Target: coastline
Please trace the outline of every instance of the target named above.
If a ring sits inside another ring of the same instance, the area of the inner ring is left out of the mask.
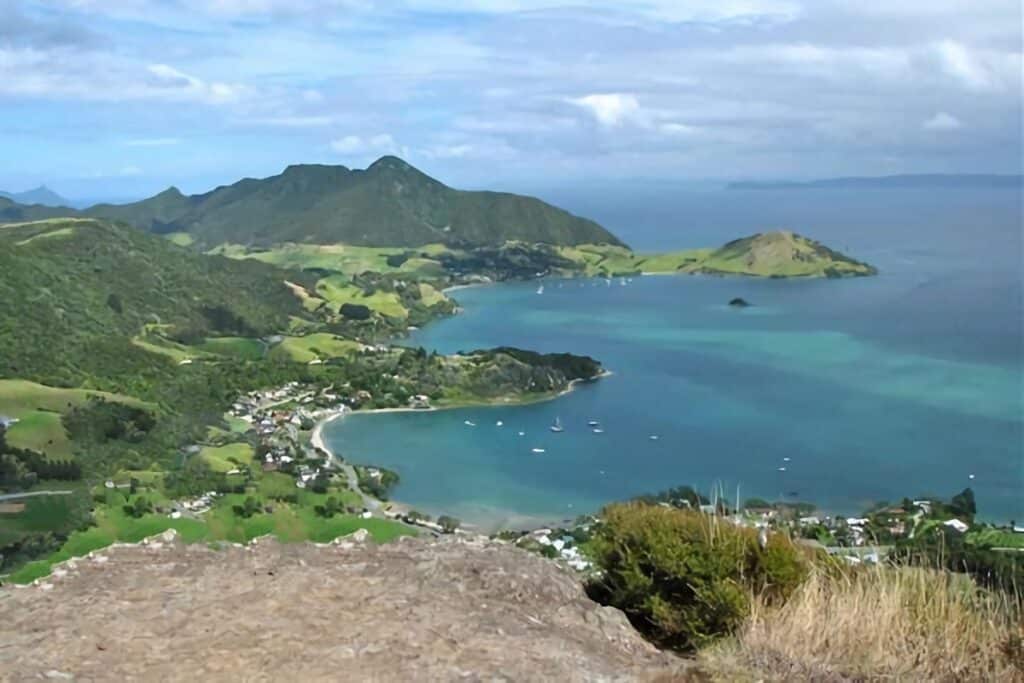
[[[323,436],[324,427],[328,424],[349,415],[362,414],[368,415],[390,413],[419,412],[419,413],[468,408],[479,408],[527,405],[554,400],[573,392],[580,384],[598,381],[612,375],[612,371],[604,370],[592,378],[579,378],[569,381],[566,388],[558,392],[527,400],[479,402],[439,406],[432,406],[428,408],[384,408],[365,410],[352,410],[346,407],[336,410],[330,411],[316,423],[311,433],[310,442],[313,447],[327,454],[328,459],[341,461],[340,457],[328,446]],[[488,529],[490,533],[500,531],[505,526],[493,519],[488,520],[478,519],[463,520],[465,528],[472,530]],[[395,499],[379,502],[395,511],[407,511],[413,509],[408,503]],[[508,511],[502,516],[506,519],[514,519],[527,520],[528,516],[517,515]],[[537,522],[543,527],[543,522]]]

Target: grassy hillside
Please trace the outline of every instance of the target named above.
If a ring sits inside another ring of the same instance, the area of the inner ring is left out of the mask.
[[[611,277],[618,274],[635,273],[662,273],[735,275],[765,277],[837,277],[876,275],[876,269],[810,239],[789,231],[776,231],[757,234],[733,241],[717,249],[694,249],[654,254],[637,254],[626,249],[604,245],[580,245],[572,248],[560,247],[559,254],[580,266],[582,274]]]
[[[165,334],[187,342],[189,337],[226,336],[252,337],[286,328],[289,316],[302,314],[302,306],[285,285],[282,272],[260,263],[199,255],[137,230],[93,219],[53,219],[40,222],[0,225],[0,346],[6,350],[0,359],[0,377],[17,377],[59,386],[131,387],[131,377],[148,375],[154,362],[153,343],[138,335],[157,323]],[[166,346],[167,362],[178,361],[174,347]],[[125,384],[110,381],[115,376],[124,377]]]
[[[597,224],[530,197],[505,193],[460,191],[447,186],[395,157],[383,157],[364,170],[351,170],[343,166],[292,165],[279,175],[263,179],[246,179],[201,195],[184,196],[175,188],[134,204],[93,206],[86,211],[88,215],[124,221],[156,233],[173,233],[179,242],[185,232],[199,245],[208,249],[224,243],[269,246],[286,242],[401,247],[431,244],[494,245],[513,240],[562,244],[598,243],[621,244],[616,237]]]

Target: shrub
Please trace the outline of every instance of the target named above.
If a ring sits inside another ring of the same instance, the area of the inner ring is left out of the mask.
[[[366,320],[370,318],[371,310],[365,305],[359,304],[343,303],[340,308],[339,311],[342,316],[348,319],[355,320]]]
[[[716,638],[734,632],[749,613],[752,594],[770,603],[782,602],[806,576],[808,561],[785,536],[771,535],[763,549],[758,541],[757,532],[696,512],[634,502],[607,507],[592,543],[596,563],[604,572],[587,589],[596,600],[622,609],[638,629],[661,646],[690,651]]]

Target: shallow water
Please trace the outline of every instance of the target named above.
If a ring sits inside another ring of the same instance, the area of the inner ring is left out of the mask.
[[[534,284],[515,284],[456,291],[465,313],[422,330],[409,342],[446,352],[508,344],[545,351],[569,351],[596,356],[615,374],[554,401],[526,406],[355,416],[331,424],[325,434],[332,447],[350,459],[395,468],[403,477],[394,497],[431,513],[446,512],[489,527],[559,519],[595,509],[605,502],[681,484],[721,489],[730,497],[800,497],[833,512],[856,512],[872,502],[922,494],[949,496],[970,484],[976,491],[981,514],[993,519],[1024,518],[1024,472],[1022,384],[1019,194],[1007,192],[935,198],[947,205],[940,222],[933,207],[921,221],[918,196],[887,195],[894,221],[854,233],[828,221],[828,202],[817,197],[803,209],[821,225],[817,231],[796,228],[880,267],[879,277],[836,281],[650,276],[608,286],[602,281],[550,281],[540,296]],[[723,305],[738,295],[755,305],[742,311]],[[547,427],[559,416],[566,432],[554,435]],[[585,423],[600,419],[605,433],[595,435]],[[674,246],[721,242],[738,233],[728,235]],[[769,203],[760,193],[751,203]]]

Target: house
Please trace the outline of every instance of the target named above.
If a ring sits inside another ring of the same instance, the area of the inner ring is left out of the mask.
[[[430,409],[430,400],[428,396],[424,395],[414,395],[409,398],[408,402],[409,408],[420,409]]]
[[[851,527],[858,527],[866,525],[870,521],[866,518],[852,518],[846,518],[846,524]]]
[[[932,508],[932,502],[929,500],[924,499],[920,500],[916,500],[912,501],[913,505],[919,508],[925,514],[931,514]]]
[[[699,508],[701,513],[712,515],[716,514],[716,509],[715,505],[709,504],[701,505]]]
[[[963,533],[967,531],[969,527],[966,523],[963,522],[958,519],[954,518],[943,522],[943,526],[951,528],[955,530],[959,533]]]
[[[807,516],[801,517],[798,521],[801,526],[817,526],[822,523],[819,518],[815,516]]]

